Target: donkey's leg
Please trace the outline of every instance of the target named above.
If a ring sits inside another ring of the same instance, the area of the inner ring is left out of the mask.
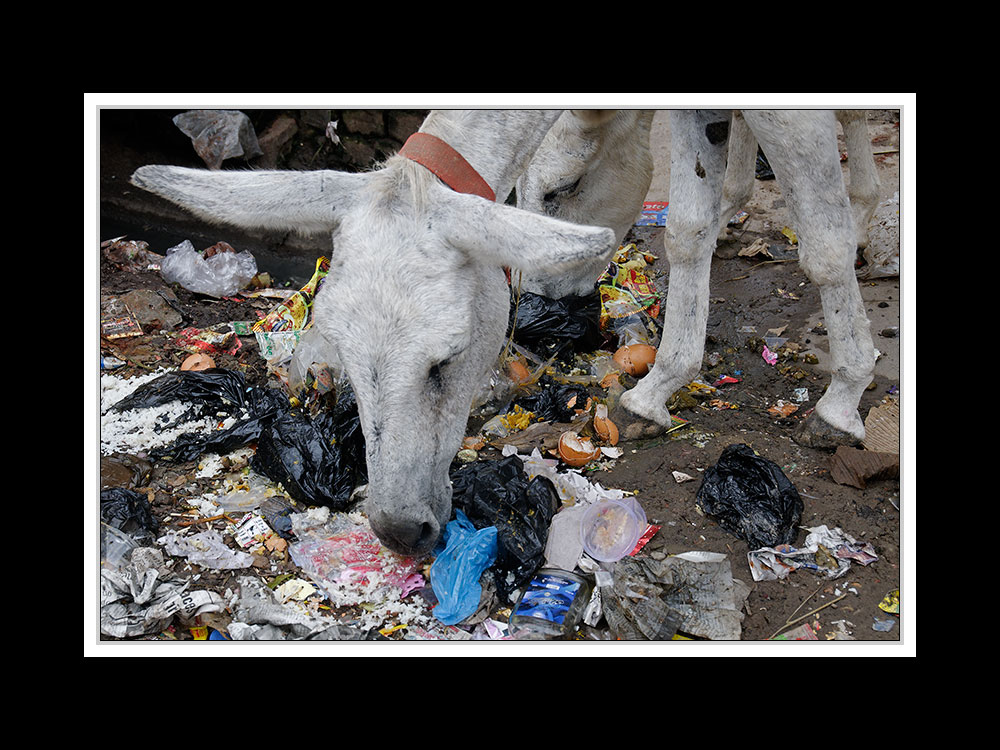
[[[866,248],[868,243],[868,225],[877,207],[880,195],[880,184],[872,153],[870,136],[867,125],[867,114],[865,110],[837,110],[836,115],[842,126],[848,155],[849,177],[848,193],[854,216],[856,244],[858,248]]]
[[[664,427],[671,424],[666,402],[675,391],[693,379],[701,368],[709,304],[709,279],[713,251],[716,244],[723,182],[726,168],[730,111],[721,110],[671,111],[671,166],[670,211],[664,234],[664,244],[669,266],[668,290],[664,306],[663,337],[658,348],[655,364],[636,386],[622,395],[620,405],[626,410]],[[624,437],[632,437],[627,426]]]
[[[826,448],[860,442],[864,436],[864,426],[858,412],[860,397],[873,378],[875,354],[868,321],[853,267],[855,253],[855,227],[839,161],[834,112],[801,110],[797,111],[754,111],[745,113],[747,121],[765,150],[789,207],[790,217],[799,239],[800,264],[810,280],[818,286],[829,337],[832,362],[832,383],[816,405],[815,412],[795,437],[803,445]]]
[[[757,145],[757,141],[740,111],[733,111],[729,139],[728,158],[722,196],[722,205],[718,236],[721,241],[727,238],[727,223],[748,203],[753,193]]]

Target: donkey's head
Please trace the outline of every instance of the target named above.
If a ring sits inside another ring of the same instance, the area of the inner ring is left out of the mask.
[[[516,182],[517,206],[526,210],[577,223],[611,227],[620,243],[639,214],[652,179],[653,161],[649,147],[649,134],[654,112],[650,110],[566,110],[546,135],[527,168]],[[543,273],[529,275],[522,284],[526,290],[556,298],[574,294],[588,294],[610,259],[610,254],[572,272],[553,275]]]
[[[385,545],[401,554],[417,555],[431,551],[451,513],[449,466],[460,447],[474,396],[482,386],[503,345],[510,300],[503,267],[533,272],[569,270],[612,252],[615,244],[611,229],[579,226],[450,190],[423,167],[395,156],[381,170],[368,173],[191,170],[172,167],[143,167],[132,177],[135,184],[163,196],[205,218],[251,228],[330,229],[334,246],[330,271],[314,303],[314,344],[321,343],[322,359],[345,374],[354,390],[367,447],[368,497],[366,510],[373,529]]]

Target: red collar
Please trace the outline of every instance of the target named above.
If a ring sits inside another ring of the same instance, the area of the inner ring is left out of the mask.
[[[452,189],[457,192],[473,194],[495,202],[494,191],[459,152],[442,140],[428,133],[418,132],[411,135],[398,153],[422,165],[433,173]]]
[[[432,135],[418,131],[409,137],[398,154],[420,164],[433,173],[454,191],[476,195],[495,202],[495,195],[493,190],[460,153],[444,141]],[[504,267],[507,283],[511,284],[510,267]]]

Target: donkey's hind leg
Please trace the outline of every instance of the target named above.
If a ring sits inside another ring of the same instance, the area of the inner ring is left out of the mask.
[[[855,444],[864,439],[864,426],[858,411],[859,399],[872,380],[876,355],[854,268],[856,249],[854,220],[840,165],[836,139],[836,121],[833,111],[800,110],[796,111],[747,111],[745,116],[765,151],[788,203],[791,221],[799,239],[800,264],[809,279],[818,286],[829,339],[832,367],[831,385],[817,403],[814,413],[803,425],[795,439],[802,444],[829,449],[840,444]]]

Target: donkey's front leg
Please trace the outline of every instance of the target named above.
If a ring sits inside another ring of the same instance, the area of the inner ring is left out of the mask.
[[[664,427],[670,426],[670,415],[665,403],[675,391],[692,380],[701,369],[709,304],[709,283],[712,257],[716,242],[727,156],[730,115],[728,110],[671,111],[671,167],[670,212],[664,235],[665,252],[669,265],[669,282],[664,308],[663,337],[659,345],[654,366],[636,386],[622,395],[620,404],[626,411]],[[633,438],[634,428],[626,423],[624,434],[627,439]]]

